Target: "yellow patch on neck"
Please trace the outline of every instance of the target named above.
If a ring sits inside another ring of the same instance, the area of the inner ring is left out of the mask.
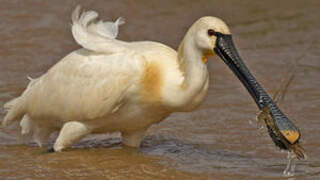
[[[207,51],[205,51],[203,56],[202,59],[203,63],[206,64],[208,60],[208,58],[214,55],[214,52],[211,50]]]
[[[283,134],[285,138],[292,144],[293,144],[299,139],[300,135],[300,133],[298,131],[284,130],[282,132],[281,130],[282,136]]]
[[[202,59],[203,63],[206,64],[208,60],[209,59],[205,56],[203,56]]]

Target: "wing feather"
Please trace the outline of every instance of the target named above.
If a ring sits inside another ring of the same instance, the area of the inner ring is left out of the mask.
[[[103,21],[97,21],[98,16],[99,16],[97,12],[93,11],[88,11],[81,13],[81,9],[78,5],[74,11],[73,10],[72,17],[72,33],[75,40],[78,44],[87,49],[99,53],[104,53],[108,54],[120,52],[130,51],[130,49],[126,47],[127,43],[116,39],[118,33],[118,29],[119,25],[124,24],[124,18],[118,18],[115,22]]]

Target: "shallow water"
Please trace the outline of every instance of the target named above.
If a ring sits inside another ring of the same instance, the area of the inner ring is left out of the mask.
[[[136,40],[152,40],[161,42],[176,48],[187,29],[195,20],[204,15],[219,16],[228,23],[233,33],[235,43],[242,56],[256,77],[269,93],[273,94],[293,62],[299,59],[298,68],[281,108],[296,124],[302,132],[302,143],[308,155],[308,160],[297,161],[296,176],[290,179],[320,179],[320,143],[319,139],[320,95],[320,75],[319,44],[320,30],[319,16],[320,1],[316,0],[301,1],[297,0],[273,1],[202,0],[196,1],[191,0],[161,1],[152,0],[100,1],[89,0],[77,1],[1,0],[0,12],[0,105],[21,93],[28,83],[27,76],[38,77],[69,52],[78,48],[70,33],[70,14],[77,3],[88,9],[98,10],[103,17],[113,19],[121,16],[126,18],[127,24],[120,28],[120,39],[131,41]],[[282,172],[286,165],[286,154],[279,151],[264,130],[259,131],[254,119],[258,109],[249,95],[229,69],[219,59],[210,59],[209,66],[211,77],[210,89],[207,99],[197,111],[190,113],[176,113],[163,122],[153,126],[149,129],[140,150],[121,146],[119,134],[91,136],[76,144],[73,149],[60,153],[46,153],[46,148],[39,148],[32,142],[23,143],[17,134],[18,129],[14,127],[7,129],[0,128],[0,179],[165,179],[282,179]],[[4,115],[1,110],[1,120]]]

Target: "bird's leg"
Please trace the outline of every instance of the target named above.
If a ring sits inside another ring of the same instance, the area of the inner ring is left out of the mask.
[[[90,133],[90,129],[84,124],[80,122],[75,121],[71,121],[64,124],[54,145],[53,149],[55,152],[59,152],[66,148],[70,146],[74,143]]]
[[[21,131],[21,135],[25,136],[26,135],[31,134],[31,133],[33,129],[32,127],[34,126],[33,120],[31,120],[29,116],[26,114],[25,114],[20,122]]]
[[[39,147],[42,147],[43,143],[48,140],[49,137],[52,131],[49,129],[44,127],[40,127],[36,126],[33,133],[33,137],[34,141],[38,144]]]
[[[286,176],[293,176],[295,171],[295,160],[296,156],[292,152],[288,151],[288,163],[286,168],[283,173]]]
[[[143,136],[144,138],[145,130],[139,130],[141,131],[130,132],[126,132],[122,133],[122,143],[127,146],[134,147],[139,147],[141,143]]]

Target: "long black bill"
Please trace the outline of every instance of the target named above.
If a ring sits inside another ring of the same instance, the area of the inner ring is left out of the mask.
[[[266,108],[274,121],[270,124],[267,124],[268,130],[271,137],[276,145],[283,149],[288,149],[288,145],[296,144],[299,140],[301,135],[298,129],[282,112],[275,103],[266,92],[251,73],[243,61],[240,57],[234,45],[232,40],[232,36],[220,33],[217,33],[216,48],[215,46],[214,50],[217,54],[229,67],[239,79],[246,88],[250,94],[253,98],[260,110],[264,111]],[[268,126],[274,126],[275,127],[268,127]]]

